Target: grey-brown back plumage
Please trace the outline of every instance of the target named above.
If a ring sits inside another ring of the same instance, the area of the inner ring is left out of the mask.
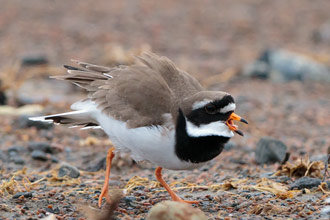
[[[68,75],[54,76],[53,78],[69,81],[87,90],[89,99],[95,102],[100,110],[105,113],[118,120],[127,122],[128,127],[134,128],[144,126],[159,125],[163,125],[167,123],[168,117],[164,117],[164,114],[172,114],[172,119],[176,118],[179,105],[186,98],[195,94],[203,89],[197,80],[188,74],[177,68],[167,57],[160,57],[152,53],[146,53],[136,59],[136,62],[130,66],[121,66],[114,68],[110,68],[76,61],[80,67],[65,66],[68,70]]]

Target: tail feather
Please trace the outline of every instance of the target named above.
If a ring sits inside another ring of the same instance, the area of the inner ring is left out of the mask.
[[[75,127],[77,126],[85,128],[90,127],[94,127],[99,126],[97,122],[91,117],[91,112],[84,110],[77,110],[79,111],[75,111],[57,114],[45,116],[35,117],[29,118],[30,120],[35,121],[40,121],[52,123],[68,125],[71,125],[71,127]]]

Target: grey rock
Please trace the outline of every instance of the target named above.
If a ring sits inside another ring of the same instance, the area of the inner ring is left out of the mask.
[[[2,162],[6,162],[7,161],[7,157],[3,151],[1,149],[0,151],[0,161]]]
[[[7,103],[7,97],[5,91],[2,90],[4,89],[0,89],[0,100],[0,105],[6,105]],[[0,78],[0,88],[2,87],[2,82]]]
[[[11,162],[12,160],[15,164],[20,165],[24,165],[25,163],[24,159],[21,157],[17,155],[16,157],[11,158]]]
[[[16,121],[15,119],[15,124],[18,124],[18,127],[21,128],[27,128],[34,127],[40,130],[41,129],[50,129],[54,127],[53,123],[38,121],[33,121],[28,118],[31,116],[22,115],[24,116],[20,116]]]
[[[311,188],[319,186],[321,182],[321,180],[316,178],[307,177],[304,177],[300,178],[291,184],[290,185],[290,189],[305,189],[303,188],[311,189]]]
[[[77,178],[81,175],[80,174],[79,170],[75,167],[72,166],[68,164],[63,164],[60,168],[58,172],[58,176],[61,177],[65,176],[69,176],[73,178]]]
[[[28,145],[28,149],[31,151],[37,150],[41,151],[45,153],[55,153],[54,150],[48,142],[29,142]]]
[[[286,176],[279,176],[276,181],[282,183],[289,183],[287,182],[291,181],[290,177]]]
[[[6,105],[7,103],[7,98],[5,92],[0,90],[0,105]]]
[[[15,151],[9,151],[8,155],[10,159],[11,158],[18,156],[18,153]]]
[[[15,163],[16,164],[21,165],[25,164],[25,161],[19,156],[19,152],[26,151],[24,147],[20,146],[13,146],[9,148],[8,149],[8,157],[10,161]]]
[[[266,49],[262,54],[259,59],[252,63],[246,66],[243,70],[243,74],[250,77],[254,77],[264,79],[270,79],[276,82],[284,82],[293,80],[308,81],[330,82],[330,68],[322,64],[301,55],[289,51],[278,49]]]
[[[97,161],[96,164],[91,165],[86,168],[86,171],[95,172],[106,168],[106,157],[103,157]]]
[[[46,56],[44,55],[36,55],[30,54],[32,55],[27,55],[21,58],[21,65],[24,66],[30,66],[41,65],[48,64],[49,62]]]
[[[312,36],[313,40],[317,43],[322,42],[326,42],[330,43],[330,19],[329,21],[320,26],[316,31],[315,30]]]
[[[52,158],[50,158],[53,163],[58,163],[59,161],[56,157],[52,156],[50,157]]]
[[[48,159],[47,154],[45,152],[38,150],[33,150],[31,154],[31,157],[36,160],[45,161],[49,160]]]
[[[261,138],[257,144],[256,150],[255,153],[255,159],[257,163],[262,164],[269,164],[278,162],[282,162],[285,159],[286,155],[287,149],[286,145],[282,142],[278,140],[270,138]]]
[[[14,145],[14,146],[9,147],[7,150],[9,154],[12,152],[13,152],[19,153],[26,152],[26,148],[23,146]]]
[[[32,198],[33,197],[33,193],[31,192],[19,192],[17,193],[11,198],[16,199],[20,197],[23,196],[26,198]]]

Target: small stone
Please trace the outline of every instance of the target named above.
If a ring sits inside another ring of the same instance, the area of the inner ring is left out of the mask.
[[[51,156],[50,160],[51,158],[51,162],[56,163],[60,162],[59,161],[56,157],[52,156]]]
[[[243,68],[243,74],[247,76],[252,77],[264,79],[269,79],[276,82],[284,82],[294,80],[305,81],[309,81],[330,82],[330,71],[327,66],[306,57],[300,54],[285,50],[277,49],[267,49],[260,55],[259,59],[249,64]]]
[[[86,169],[86,171],[95,172],[106,168],[106,157],[104,157],[102,158],[96,162],[96,164],[88,166]]]
[[[206,216],[200,209],[192,207],[191,205],[185,203],[172,201],[165,201],[157,204],[153,207],[152,207],[147,216],[147,220],[206,220],[207,218]]]
[[[27,151],[25,150],[27,149],[23,146],[19,146],[13,145],[15,146],[12,146],[7,149],[8,153],[13,152],[19,153]]]
[[[31,157],[36,160],[45,161],[49,160],[48,159],[47,155],[43,151],[37,150],[33,150],[32,154],[31,152]]]
[[[11,158],[18,156],[17,152],[15,151],[10,151],[8,155],[10,159]]]
[[[24,165],[25,163],[24,159],[19,156],[17,156],[11,159],[11,162],[12,160],[15,164],[20,165]]]
[[[290,177],[286,176],[279,176],[278,178],[278,182],[285,183],[287,183],[291,180]]]
[[[7,103],[7,97],[5,92],[4,89],[0,89],[0,105],[6,105]],[[0,79],[0,88],[4,87],[2,86],[2,82]]]
[[[0,161],[7,161],[7,157],[3,151],[1,149],[0,151]]]
[[[290,185],[290,189],[305,189],[303,188],[311,189],[311,188],[319,186],[321,184],[321,180],[316,178],[306,177],[307,176],[300,178],[291,184]]]
[[[255,159],[257,163],[262,164],[269,164],[278,162],[282,162],[286,157],[287,148],[285,144],[282,142],[278,140],[270,138],[266,137],[268,138],[261,138],[258,143],[257,146],[255,154]]]
[[[41,65],[48,64],[49,62],[46,56],[42,55],[28,55],[24,57],[21,60],[21,65],[24,66],[30,66]]]
[[[26,198],[32,198],[33,196],[32,192],[19,192],[17,193],[11,198],[16,199],[20,197],[23,196]]]
[[[63,164],[60,168],[58,172],[58,176],[61,177],[66,176],[66,175],[71,177],[73,178],[77,178],[81,175],[80,174],[79,170],[75,167],[72,166],[68,164]]]
[[[0,90],[0,105],[6,105],[7,103],[7,97],[4,91]]]
[[[45,153],[52,153],[50,154],[54,153],[54,150],[48,142],[29,142],[28,147],[29,150],[32,151],[37,150],[41,151]]]
[[[137,198],[130,196],[128,196],[121,199],[125,202],[126,206],[135,207],[137,206],[136,199]]]
[[[27,128],[34,127],[40,130],[41,129],[50,129],[54,127],[53,123],[38,121],[34,121],[29,119],[30,116],[22,115],[24,116],[20,116],[16,121],[15,119],[16,124],[18,124],[19,128]]]

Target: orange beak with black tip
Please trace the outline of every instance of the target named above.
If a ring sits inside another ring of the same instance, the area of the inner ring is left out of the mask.
[[[232,113],[229,118],[226,122],[226,124],[229,128],[231,130],[242,136],[244,136],[243,132],[239,130],[238,129],[238,125],[237,127],[234,123],[234,121],[238,121],[242,122],[246,124],[248,124],[248,122],[246,120],[234,113]]]

